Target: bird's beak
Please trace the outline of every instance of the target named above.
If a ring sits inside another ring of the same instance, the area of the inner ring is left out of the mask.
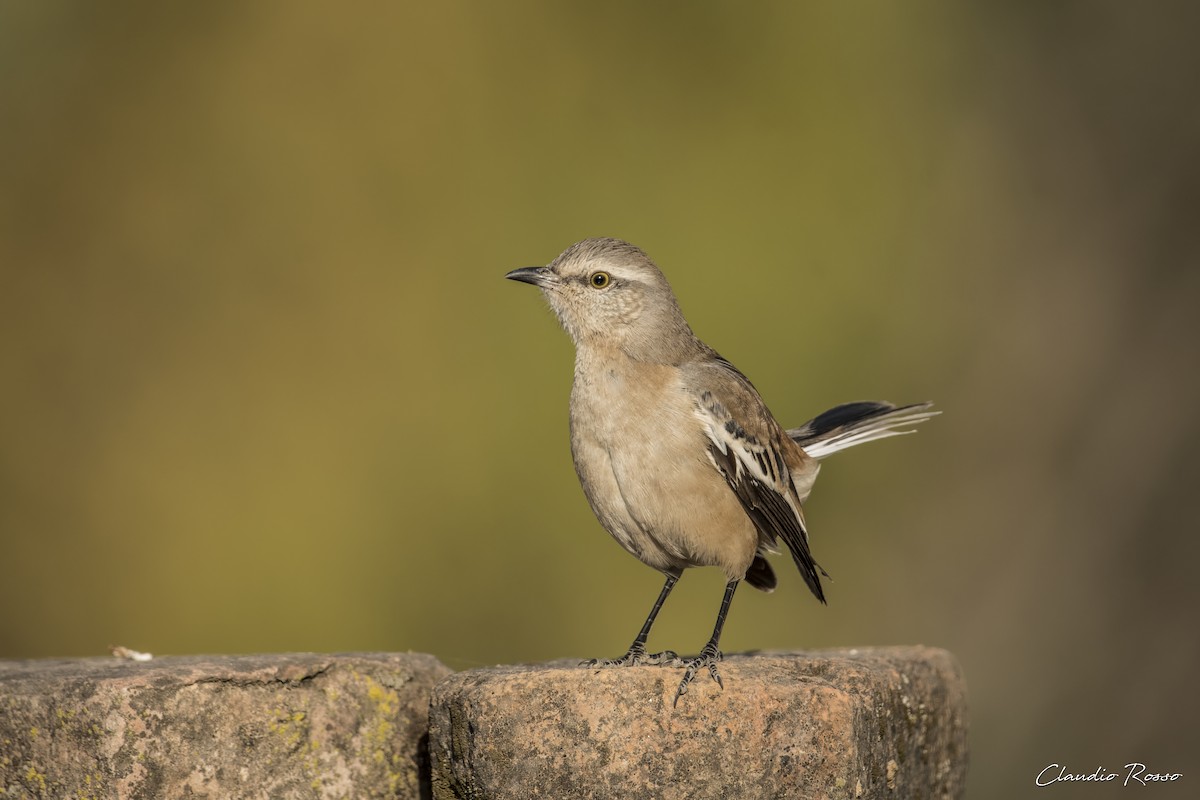
[[[540,266],[538,267],[526,267],[513,270],[506,274],[504,278],[531,284],[543,288],[547,288],[552,284],[554,275],[548,267]]]

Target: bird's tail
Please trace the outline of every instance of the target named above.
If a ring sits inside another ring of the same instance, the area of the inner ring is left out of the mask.
[[[940,411],[931,411],[932,403],[926,402],[899,407],[885,402],[853,402],[834,407],[801,426],[785,432],[810,456],[819,460],[844,449],[869,441],[916,432],[896,429],[921,423],[941,413]]]

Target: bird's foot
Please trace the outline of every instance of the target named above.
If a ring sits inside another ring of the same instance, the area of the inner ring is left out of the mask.
[[[678,666],[684,663],[674,651],[667,650],[659,653],[647,654],[644,646],[635,644],[624,656],[616,659],[593,659],[582,661],[579,666],[595,668],[621,667],[642,665],[659,666]]]
[[[709,674],[716,683],[723,689],[723,682],[718,670],[718,665],[721,661],[723,656],[715,643],[709,642],[703,649],[698,657],[686,661],[681,664],[687,668],[677,690],[673,703],[673,707],[677,706],[679,698],[687,693],[689,686],[701,669],[707,668]]]
[[[684,663],[675,651],[670,650],[666,650],[661,652],[647,655],[642,663],[649,665],[660,666],[680,666]]]

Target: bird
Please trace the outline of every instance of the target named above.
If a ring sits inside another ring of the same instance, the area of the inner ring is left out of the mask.
[[[794,429],[783,429],[746,376],[693,333],[664,274],[642,249],[621,239],[604,237],[575,242],[547,265],[512,269],[504,277],[538,287],[575,347],[569,421],[571,451],[576,472],[591,509],[603,527],[625,550],[665,576],[665,584],[625,656],[581,662],[595,668],[669,664],[684,669],[672,703],[674,707],[703,670],[722,688],[720,638],[734,593],[741,582],[770,593],[778,582],[767,556],[785,547],[815,599],[827,603],[821,578],[829,575],[813,558],[803,508],[825,457],[861,443],[912,432],[911,427],[938,414],[929,402],[900,406],[878,401],[842,403]],[[684,570],[695,567],[716,567],[727,581],[712,635],[696,657],[683,660],[672,650],[649,654],[646,645],[655,620]]]

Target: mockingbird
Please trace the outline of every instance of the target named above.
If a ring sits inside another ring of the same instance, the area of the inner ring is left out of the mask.
[[[820,576],[829,577],[811,556],[802,508],[825,456],[854,445],[911,431],[897,430],[937,415],[928,402],[900,407],[881,402],[855,402],[834,407],[798,428],[786,430],[774,419],[749,379],[692,333],[663,274],[640,248],[615,238],[594,238],[573,245],[547,266],[516,269],[505,277],[538,286],[575,345],[576,357],[570,404],[570,440],[575,467],[589,504],[602,525],[627,551],[665,575],[667,580],[635,640],[622,658],[584,662],[599,667],[670,663],[686,668],[674,698],[676,704],[701,668],[721,686],[719,641],[726,614],[740,580],[767,592],[776,587],[776,577],[765,556],[782,540],[812,593],[825,604]],[[697,657],[682,661],[671,651],[647,655],[646,644],[654,620],[684,569],[699,566],[718,567],[728,579],[712,636]]]

